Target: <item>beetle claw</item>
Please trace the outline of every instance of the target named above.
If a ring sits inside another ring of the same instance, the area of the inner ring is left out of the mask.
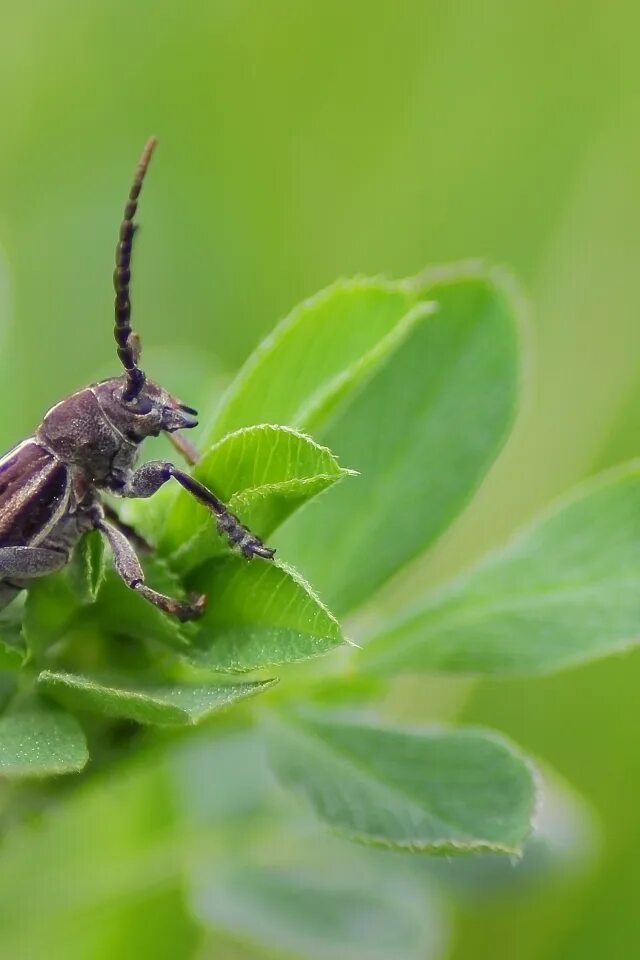
[[[257,556],[267,559],[273,559],[276,551],[274,549],[266,547],[263,543],[257,539],[248,542],[242,546],[242,554],[248,559]]]
[[[207,595],[202,594],[190,593],[187,601],[176,603],[175,615],[180,621],[185,622],[198,619],[204,614],[208,601]]]

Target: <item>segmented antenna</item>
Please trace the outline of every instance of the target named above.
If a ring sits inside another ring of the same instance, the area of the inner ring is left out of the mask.
[[[131,308],[129,289],[131,259],[133,239],[136,228],[134,221],[141,189],[148,166],[157,143],[157,139],[153,137],[146,143],[136,170],[135,176],[125,208],[119,232],[119,239],[116,250],[116,264],[113,277],[115,293],[115,323],[114,332],[117,345],[117,353],[127,373],[127,385],[123,399],[128,402],[136,398],[145,382],[145,375],[137,365],[140,347],[138,338],[132,331],[130,322]]]

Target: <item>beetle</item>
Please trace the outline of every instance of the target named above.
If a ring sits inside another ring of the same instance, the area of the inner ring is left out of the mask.
[[[109,543],[117,572],[126,585],[159,609],[185,622],[203,614],[207,597],[195,594],[183,601],[161,594],[147,585],[127,528],[100,498],[103,493],[132,498],[148,498],[172,478],[214,515],[219,533],[248,560],[256,556],[271,560],[275,552],[249,531],[212,491],[169,461],[154,460],[135,467],[145,438],[165,433],[191,463],[197,457],[190,443],[176,432],[197,426],[196,412],[146,376],[140,366],[140,340],[131,328],[130,267],[139,195],[157,140],[152,137],[146,144],[137,167],[120,226],[113,279],[115,292],[115,338],[124,373],[80,389],[48,410],[33,436],[18,444],[0,460],[0,606],[5,606],[33,580],[65,567],[79,539],[90,530],[99,530]]]

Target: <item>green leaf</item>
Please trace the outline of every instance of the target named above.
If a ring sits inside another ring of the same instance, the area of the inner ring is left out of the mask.
[[[34,580],[29,586],[27,591],[22,632],[29,649],[36,656],[41,655],[45,649],[63,637],[79,612],[79,605],[89,605],[95,600],[105,574],[103,537],[96,531],[91,531],[83,536],[74,550],[70,562],[59,572]]]
[[[24,664],[27,657],[27,650],[25,646],[23,633],[24,606],[26,598],[24,591],[12,603],[0,610],[0,670],[19,670]]]
[[[203,841],[189,829],[187,835],[179,829],[171,787],[160,751],[148,751],[140,763],[125,762],[79,784],[56,784],[34,794],[23,790],[13,792],[24,798],[20,818],[33,820],[29,807],[46,810],[37,820],[12,831],[11,842],[3,842],[0,882],[0,924],[3,955],[14,960],[113,960],[174,960],[194,957],[196,932],[179,893],[184,860],[200,850]],[[30,796],[31,804],[25,810],[24,801]]]
[[[210,442],[234,430],[257,423],[269,422],[310,429],[323,421],[343,396],[354,389],[397,344],[411,327],[418,315],[423,315],[431,308],[424,303],[415,308],[417,294],[399,284],[377,279],[359,279],[340,281],[299,305],[275,329],[248,360],[226,394],[209,435]]]
[[[308,437],[289,428],[269,425],[261,425],[243,429],[226,437],[211,448],[194,469],[194,476],[215,492],[253,533],[265,538],[302,504],[351,472],[342,468],[328,449],[320,446]],[[163,555],[171,554],[171,565],[184,571],[212,557],[229,551],[228,542],[217,533],[215,521],[210,512],[185,491],[180,491],[169,513],[159,547]]]
[[[38,678],[38,685],[40,689],[71,709],[95,711],[109,716],[126,718],[144,724],[167,725],[194,725],[232,704],[256,695],[274,685],[277,681],[273,679],[264,681],[213,685],[146,685],[125,683],[120,681],[111,682],[97,678],[59,672],[43,671]]]
[[[0,637],[0,670],[18,670],[23,666],[25,659],[25,649],[19,643],[18,637],[14,639],[9,639],[9,637]]]
[[[582,873],[597,860],[599,845],[599,826],[595,813],[583,798],[570,790],[547,771],[544,772],[531,832],[525,843],[522,855],[516,862],[499,854],[487,853],[475,857],[430,859],[425,865],[429,875],[433,876],[447,891],[474,901],[503,894],[511,894],[532,884],[540,884],[558,874],[566,878],[572,874]]]
[[[0,669],[0,712],[3,712],[12,699],[18,688],[18,678],[14,672]]]
[[[304,868],[267,868],[245,863],[226,866],[217,861],[210,870],[204,871],[194,880],[192,898],[196,914],[203,924],[217,931],[226,931],[237,941],[274,957],[303,957],[307,960],[388,960],[391,956],[409,960],[423,960],[432,954],[426,949],[430,941],[428,920],[434,920],[425,897],[404,889],[402,893],[365,870],[358,875],[344,876],[342,872]]]
[[[37,658],[41,656],[47,648],[61,638],[78,612],[78,603],[65,569],[51,575],[36,579],[29,585],[25,602],[22,633],[28,649]]]
[[[94,602],[105,574],[104,541],[99,531],[88,531],[80,540],[73,552],[71,560],[66,570],[71,589],[80,603],[84,605]]]
[[[256,559],[249,561],[233,555],[212,561],[198,570],[193,579],[193,586],[210,597],[206,613],[198,623],[202,629],[185,655],[195,664],[221,671],[240,672],[287,662],[301,661],[324,654],[342,643],[342,634],[338,623],[297,573],[287,566],[270,561]]]
[[[59,711],[33,709],[28,711],[11,714],[0,717],[0,778],[20,778],[41,777],[82,771],[88,759],[87,748],[83,732],[74,717]]]
[[[207,729],[202,734],[182,739],[177,749],[170,752],[165,760],[166,769],[171,772],[174,795],[174,807],[191,831],[215,828],[231,833],[234,826],[245,826],[247,821],[255,817],[263,818],[273,807],[273,778],[267,762],[263,741],[254,724],[218,725],[213,737]]]
[[[318,816],[338,831],[364,843],[432,853],[460,853],[487,850],[517,854],[528,834],[534,809],[535,791],[531,770],[511,746],[492,733],[474,730],[419,732],[371,726],[321,715],[298,712],[268,720],[267,726],[272,762],[282,782],[308,799]]]
[[[517,536],[508,546],[436,596],[430,598],[376,636],[359,655],[360,670],[388,673],[425,670],[495,675],[540,673],[581,663],[635,646],[640,638],[640,464],[636,462],[594,479],[560,502],[552,510]]]
[[[346,612],[362,603],[397,570],[432,544],[464,507],[496,457],[510,429],[517,403],[519,346],[515,304],[508,285],[497,271],[458,273],[453,271],[427,284],[421,292],[438,302],[437,314],[422,319],[347,407],[342,409],[321,438],[362,475],[291,519],[276,542],[282,553],[305,573],[335,611]]]

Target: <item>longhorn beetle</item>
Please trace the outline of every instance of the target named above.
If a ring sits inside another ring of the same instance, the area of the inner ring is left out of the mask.
[[[144,439],[165,432],[181,452],[194,462],[191,444],[174,432],[195,427],[197,411],[181,402],[146,376],[139,366],[140,343],[130,324],[131,306],[129,292],[131,255],[138,199],[156,141],[154,137],[147,142],[137,168],[120,227],[114,275],[115,301],[115,339],[124,374],[81,389],[49,409],[34,435],[20,443],[0,460],[0,606],[4,606],[33,579],[55,572],[67,564],[74,546],[86,531],[98,529],[110,544],[117,572],[128,587],[165,612],[185,621],[202,615],[207,597],[193,594],[184,602],[153,591],[144,581],[143,571],[128,537],[130,532],[100,500],[101,491],[121,497],[148,498],[172,477],[216,517],[218,531],[248,559],[256,556],[271,559],[275,553],[250,533],[210,490],[170,462],[152,461],[134,468]]]

